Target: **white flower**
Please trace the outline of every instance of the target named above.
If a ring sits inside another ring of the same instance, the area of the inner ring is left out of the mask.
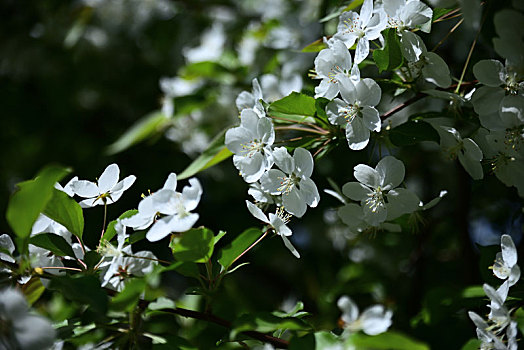
[[[14,243],[13,242],[10,236],[6,234],[2,234],[1,236],[0,234],[0,248],[6,250],[9,254],[0,251],[0,260],[5,261],[12,263],[16,262],[12,255],[15,249]],[[0,271],[2,271],[2,268],[0,268]]]
[[[409,31],[407,31],[402,34],[401,43],[401,48],[404,56],[408,62],[409,70],[409,74],[413,79],[422,74],[425,80],[445,89],[451,85],[451,77],[449,69],[446,63],[440,56],[433,52],[428,52],[424,43],[419,36]]]
[[[275,163],[281,170],[275,169],[271,169],[262,175],[260,181],[263,189],[273,195],[282,195],[282,203],[285,210],[291,214],[301,218],[306,211],[308,205],[311,207],[316,207],[320,199],[319,193],[315,184],[310,178],[313,171],[313,158],[310,152],[302,148],[295,149],[293,157],[290,156],[285,147],[275,148],[273,154]]]
[[[341,318],[344,323],[344,328],[345,328],[352,332],[357,332],[361,330],[368,335],[377,335],[386,331],[391,325],[392,311],[386,309],[381,305],[374,305],[368,308],[359,316],[359,312],[358,307],[351,298],[347,296],[343,296],[338,299],[337,305],[343,313]]]
[[[444,151],[448,154],[451,159],[455,159],[458,157],[459,162],[473,179],[478,180],[483,178],[483,172],[481,162],[483,158],[483,153],[477,144],[471,138],[462,138],[457,130],[453,128],[445,126],[437,126],[432,124],[440,135],[440,145]]]
[[[73,197],[74,195],[73,185],[77,180],[78,182],[78,178],[79,177],[75,176],[64,186],[63,187],[57,182],[54,187],[59,190],[65,193],[70,197]]]
[[[207,61],[215,61],[219,59],[223,52],[225,43],[227,38],[223,27],[222,23],[216,22],[202,34],[200,46],[189,48],[184,48],[183,53],[186,59],[189,63],[193,63]]]
[[[275,138],[275,134],[271,119],[265,117],[261,117],[252,109],[244,109],[241,114],[241,123],[239,127],[232,128],[227,131],[225,137],[225,145],[230,151],[234,153],[233,162],[246,182],[250,183],[258,181],[264,172],[271,168],[273,164],[273,158],[271,148]]]
[[[260,115],[264,115],[264,108],[260,100],[263,100],[262,90],[259,83],[256,78],[252,80],[252,93],[247,91],[242,91],[236,99],[236,105],[239,111],[246,109],[252,109]]]
[[[502,252],[497,253],[495,262],[493,266],[493,272],[495,276],[499,278],[504,280],[508,279],[509,288],[510,287],[517,283],[520,278],[520,269],[516,262],[518,258],[516,248],[511,236],[505,234],[501,236],[501,246]]]
[[[0,322],[1,326],[0,339],[0,349],[19,349],[23,350],[44,349],[51,347],[54,341],[55,331],[49,321],[43,317],[31,314],[27,302],[22,294],[18,291],[12,288],[7,288],[0,291]]]
[[[419,28],[425,32],[429,32],[429,31],[433,14],[433,10],[419,0],[383,0],[384,7],[383,8],[387,15],[387,19],[388,27],[395,28],[401,32],[411,29]]]
[[[488,324],[484,319],[474,312],[470,311],[469,310],[468,315],[473,322],[476,326],[477,337],[482,341],[480,349],[482,350],[487,349],[503,350],[507,350],[507,348],[504,344],[492,331]]]
[[[488,305],[491,310],[488,316],[489,320],[493,322],[495,329],[501,330],[507,326],[511,320],[509,312],[507,308],[504,304],[508,295],[509,287],[508,281],[506,281],[496,290],[488,284],[484,284],[483,287],[484,291],[490,300],[490,305]]]
[[[407,189],[403,188],[395,188],[402,183],[405,173],[405,169],[403,163],[392,156],[385,156],[377,165],[374,169],[362,163],[354,167],[354,176],[360,182],[350,182],[345,184],[342,189],[344,194],[353,200],[360,201],[363,209],[364,220],[372,226],[377,226],[386,220],[391,220],[404,214],[413,212],[418,209],[420,201],[417,196]]]
[[[110,164],[104,171],[96,183],[85,180],[79,180],[73,183],[72,187],[75,194],[86,199],[80,202],[81,207],[86,208],[93,207],[97,205],[104,205],[116,202],[129,187],[133,184],[136,178],[133,174],[118,182],[120,169],[117,164]]]
[[[189,179],[190,186],[185,186],[181,193],[170,189],[164,188],[152,195],[157,203],[152,206],[156,208],[158,213],[164,214],[165,216],[157,220],[147,232],[146,237],[151,242],[157,241],[162,239],[173,232],[184,232],[192,228],[198,219],[200,214],[190,212],[198,206],[202,193],[202,188],[199,181],[195,178]],[[176,186],[176,181],[173,185]]]
[[[246,204],[251,214],[258,219],[267,224],[271,226],[278,235],[282,237],[285,245],[292,253],[295,257],[300,258],[300,255],[293,245],[291,243],[287,237],[292,235],[292,232],[286,224],[289,220],[289,214],[284,214],[280,206],[274,214],[270,212],[269,217],[264,214],[262,210],[252,203],[246,200]]]
[[[340,75],[339,80],[340,92],[343,100],[337,98],[328,105],[326,111],[330,122],[336,125],[346,126],[346,136],[350,148],[354,150],[360,150],[366,147],[369,141],[371,131],[379,132],[381,129],[381,122],[378,111],[374,107],[380,102],[381,94],[381,89],[373,79],[365,78],[354,84],[347,76]]]
[[[360,15],[351,11],[342,13],[340,17],[337,32],[333,37],[344,42],[347,48],[351,48],[358,40],[355,55],[355,65],[361,62],[369,55],[369,40],[374,40],[381,37],[381,31],[385,29],[387,24],[386,15],[384,11],[380,9],[373,15],[373,0],[364,0],[360,13]]]
[[[315,71],[317,75],[317,79],[322,79],[319,85],[315,89],[315,98],[324,97],[328,99],[332,99],[337,96],[340,89],[338,76],[340,75],[351,76],[353,80],[358,80],[360,76],[357,65],[352,66],[352,61],[350,53],[342,41],[334,39],[328,41],[329,47],[320,51],[315,60]]]

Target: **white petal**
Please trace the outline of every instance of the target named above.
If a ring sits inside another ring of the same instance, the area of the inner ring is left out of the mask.
[[[295,169],[295,167],[294,158],[290,155],[285,147],[279,147],[274,149],[273,154],[274,161],[277,166],[284,172],[288,174],[291,174]]]
[[[290,228],[286,225],[278,215],[271,213],[269,215],[269,220],[270,224],[275,230],[278,235],[285,236],[291,236],[292,232]]]
[[[93,198],[89,198],[79,202],[79,204],[81,207],[82,208],[90,208],[98,205],[102,205],[103,203],[104,202],[100,199]]]
[[[358,230],[368,225],[363,221],[363,213],[362,209],[359,204],[351,203],[339,208],[337,212],[338,215],[344,223],[348,226],[350,230]]]
[[[356,84],[357,98],[361,103],[359,104],[362,106],[376,106],[380,102],[381,96],[381,90],[379,85],[372,79],[368,78],[364,78]]]
[[[112,189],[113,192],[121,192],[125,191],[131,187],[134,183],[136,180],[136,176],[132,175],[128,176],[116,184]]]
[[[373,107],[364,106],[361,110],[362,116],[363,126],[371,131],[380,132],[381,128],[381,120],[378,111]]]
[[[263,222],[268,224],[271,222],[270,221],[266,215],[265,215],[261,209],[254,204],[246,200],[246,204],[248,209],[253,216]]]
[[[414,62],[418,61],[421,57],[423,55],[427,52],[427,50],[421,38],[417,35],[409,31],[402,32],[401,43],[401,47],[403,55],[409,62]]]
[[[369,197],[367,196],[373,192],[370,188],[365,185],[359,182],[348,182],[342,187],[342,191],[344,195],[345,195],[351,199],[356,201],[360,201],[365,199]]]
[[[160,240],[169,235],[171,232],[170,228],[168,224],[171,218],[171,216],[167,216],[163,218],[158,220],[157,220],[155,224],[150,228],[146,235],[147,240],[151,242],[155,242]]]
[[[377,188],[381,184],[380,180],[381,180],[379,173],[374,169],[364,164],[360,164],[354,167],[354,177],[360,182],[372,188]]]
[[[300,176],[308,178],[312,175],[314,163],[313,158],[310,152],[303,148],[295,148],[293,156],[295,168],[295,173]]]
[[[339,80],[339,85],[340,93],[342,97],[347,103],[351,105],[355,104],[356,100],[357,100],[356,89],[354,84],[352,80],[347,76],[342,74],[338,74],[337,77],[338,82]]]
[[[191,213],[191,214],[183,216],[174,215],[168,224],[169,230],[171,232],[183,232],[187,231],[193,227],[193,226],[197,221],[199,217],[199,214],[193,213]]]
[[[348,142],[349,148],[353,150],[360,150],[365,148],[369,142],[370,134],[369,129],[365,127],[363,122],[360,117],[355,117],[352,121],[347,123],[346,130],[346,138]]]
[[[282,193],[280,189],[282,185],[282,181],[286,176],[282,171],[275,169],[271,169],[263,174],[260,179],[260,182],[263,190],[273,195],[278,195]]]
[[[284,235],[281,235],[281,237],[287,249],[288,248],[296,258],[300,258],[300,254],[299,253],[296,249],[291,243],[289,239]]]
[[[420,199],[412,192],[407,189],[403,188],[396,188],[396,189],[389,191],[387,195],[388,203],[386,204],[387,208],[387,221],[392,220],[402,215],[416,211],[419,207]]]
[[[338,308],[342,311],[343,315],[342,313],[341,319],[346,323],[349,324],[355,321],[358,317],[359,312],[358,307],[354,301],[350,298],[347,296],[343,296],[338,299],[337,304]]]
[[[362,23],[362,26],[366,26],[370,20],[373,13],[373,0],[364,0],[363,4],[360,11],[360,19]]]
[[[167,189],[175,191],[177,186],[177,175],[174,173],[170,173],[164,184],[163,189]]]
[[[361,37],[358,41],[355,53],[355,59],[354,57],[355,64],[359,64],[360,63],[365,59],[366,59],[369,53],[369,40],[365,37]]]
[[[300,197],[299,192],[296,188],[294,188],[286,194],[285,192],[282,196],[283,205],[285,210],[291,214],[300,218],[305,214],[307,207],[306,203],[303,198]]]
[[[75,182],[72,186],[73,190],[75,194],[81,197],[88,198],[97,197],[100,193],[96,184],[90,181],[84,180],[80,180]]]
[[[505,234],[501,236],[501,244],[502,256],[505,262],[507,263],[509,267],[513,267],[517,262],[518,257],[517,254],[516,248],[511,236]]]
[[[451,77],[449,69],[447,65],[443,59],[438,55],[432,52],[427,52],[425,58],[426,56],[426,61],[422,69],[422,72],[425,79],[426,80],[442,88],[448,88],[451,84]]]
[[[112,189],[117,183],[119,178],[119,169],[118,165],[113,163],[106,168],[98,180],[98,186],[101,193],[105,193]]]
[[[251,157],[237,156],[233,156],[233,162],[239,171],[241,175],[247,183],[252,183],[258,181],[265,171],[266,167],[264,162],[265,158],[261,153],[256,153]]]
[[[392,156],[385,156],[377,165],[376,170],[379,175],[381,180],[380,184],[384,189],[387,185],[390,188],[395,188],[402,183],[405,175],[405,168],[403,163],[399,160]]]
[[[363,332],[369,335],[376,335],[385,332],[390,327],[392,323],[391,319],[392,315],[392,311],[385,311],[383,305],[374,305],[363,312],[360,318],[362,323],[362,328]]]
[[[385,221],[387,217],[387,211],[386,206],[382,203],[379,204],[375,209],[375,211],[372,211],[371,207],[365,203],[363,202],[361,203],[363,210],[364,216],[364,220],[368,223],[373,226],[377,226],[381,223]]]
[[[505,82],[505,78],[506,70],[501,62],[495,60],[489,59],[491,60],[482,60],[477,63],[473,66],[473,73],[480,83],[490,86],[495,87],[499,86]]]
[[[313,181],[309,178],[305,178],[300,181],[299,187],[300,187],[299,193],[302,199],[311,207],[317,207],[320,197],[317,187]]]
[[[190,186],[185,186],[183,189],[182,194],[184,205],[187,211],[190,211],[196,208],[200,200],[203,191],[199,181],[195,178],[189,179]]]

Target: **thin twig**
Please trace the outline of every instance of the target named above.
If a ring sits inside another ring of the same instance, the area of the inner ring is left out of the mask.
[[[268,233],[269,229],[264,232],[264,233],[259,239],[252,244],[243,252],[236,258],[233,261],[230,265],[231,266],[239,259],[250,250],[260,242]]]
[[[322,132],[317,130],[309,129],[311,128],[306,128],[290,126],[281,126],[273,128],[276,130],[293,130],[307,132],[323,135],[327,134],[329,132],[324,131]]]
[[[462,18],[456,23],[454,27],[452,27],[450,31],[445,35],[443,39],[439,41],[431,51],[432,52],[433,52],[441,45],[442,45],[445,40],[462,24],[464,20],[464,18]]]
[[[418,93],[418,94],[402,103],[394,107],[380,116],[381,120],[385,120],[386,119],[395,113],[396,113],[413,103],[417,101],[426,96],[422,93]]]

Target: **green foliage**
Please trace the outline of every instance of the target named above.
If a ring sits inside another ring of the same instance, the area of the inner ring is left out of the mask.
[[[228,270],[236,259],[248,248],[258,239],[262,236],[262,231],[257,228],[249,228],[236,237],[233,241],[221,250],[219,254],[218,261],[225,270]]]
[[[52,279],[49,287],[50,289],[59,291],[66,298],[79,303],[88,305],[95,311],[104,314],[106,313],[108,305],[108,297],[106,291],[101,287],[99,279],[95,276],[91,275],[87,275],[77,274],[78,275],[66,276],[56,276]]]
[[[102,241],[106,241],[108,242],[112,240],[117,233],[115,229],[115,226],[119,219],[120,220],[126,218],[128,218],[138,213],[138,210],[134,209],[130,210],[128,210],[121,214],[117,220],[114,220],[109,223],[103,235],[102,240]]]
[[[232,156],[233,153],[228,150],[224,144],[225,136],[225,132],[228,130],[224,130],[214,138],[204,152],[191,163],[184,171],[177,175],[177,179],[184,179],[194,175],[199,172],[219,163],[228,158]]]
[[[81,239],[83,234],[84,226],[84,219],[82,209],[77,202],[62,191],[56,189],[52,189],[52,198],[48,201],[43,213],[53,220],[61,224],[65,227],[74,235]]]
[[[434,128],[429,124],[421,120],[414,120],[404,123],[397,127],[392,129],[389,133],[389,137],[391,142],[395,145],[399,147],[413,145],[420,142],[425,141],[430,141],[439,142],[440,138],[438,134]]]
[[[202,226],[201,228],[193,229],[183,233],[175,235],[170,244],[170,245],[174,258],[179,261],[187,262],[206,263],[210,258],[214,249],[214,235],[212,231]]]
[[[6,216],[9,224],[18,237],[24,238],[30,235],[32,226],[38,217],[44,210],[47,204],[52,198],[55,183],[71,172],[71,169],[56,165],[49,165],[42,169],[33,180],[26,181],[18,184],[18,190],[11,196],[8,206]]]
[[[318,52],[328,47],[327,46],[324,42],[323,39],[319,39],[311,43],[302,49],[302,52]]]
[[[397,332],[390,332],[392,331],[373,336],[366,335],[361,333],[352,334],[346,341],[346,345],[350,345],[354,346],[358,349],[365,350],[430,350],[429,346],[423,343],[414,340],[407,336]]]
[[[74,252],[69,243],[62,237],[56,234],[52,233],[43,233],[30,237],[29,243],[42,248],[46,249],[50,251],[54,254],[58,256],[64,256],[75,257]]]
[[[385,45],[383,49],[377,49],[373,51],[373,58],[378,67],[380,72],[387,70],[393,70],[399,68],[403,63],[403,58],[400,46],[400,42],[397,34],[395,29],[389,28],[384,31],[383,37],[384,35]]]
[[[134,124],[112,144],[107,147],[107,154],[112,155],[123,151],[136,144],[152,137],[164,131],[165,127],[170,123],[170,119],[161,112],[159,111],[155,111],[148,114]]]
[[[27,283],[23,285],[22,289],[27,301],[29,305],[32,305],[39,299],[46,289],[42,283],[40,278],[36,277],[32,277]]]
[[[125,285],[124,289],[111,299],[111,303],[110,305],[111,309],[119,311],[130,311],[134,309],[138,303],[140,297],[146,287],[146,280],[141,278],[133,278]]]
[[[302,320],[298,318],[288,317],[280,317],[276,316],[272,313],[260,312],[261,313],[245,314],[241,316],[233,322],[232,329],[230,333],[230,338],[234,340],[238,333],[246,331],[257,331],[263,333],[273,332],[279,330],[310,330],[311,326],[306,323]]]
[[[293,92],[290,95],[285,97],[270,104],[268,112],[269,115],[277,118],[281,118],[297,122],[306,122],[315,123],[315,119],[313,117],[316,111],[315,100],[313,97],[301,93]],[[274,121],[278,121],[278,119]]]
[[[433,14],[432,21],[434,22],[438,19],[445,15],[454,10],[453,8],[436,8],[434,9],[433,10]]]
[[[463,350],[478,350],[480,347],[482,342],[478,339],[471,339],[460,349]]]

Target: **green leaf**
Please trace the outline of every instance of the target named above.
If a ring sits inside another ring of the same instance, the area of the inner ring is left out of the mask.
[[[478,350],[480,347],[482,342],[478,339],[474,338],[472,338],[460,349],[463,350]]]
[[[82,238],[84,226],[84,220],[82,208],[80,206],[77,202],[62,191],[53,188],[51,198],[48,202],[44,210],[44,214],[53,220],[63,225],[74,235],[80,238]]]
[[[515,313],[515,319],[519,328],[520,332],[524,334],[524,308],[522,307],[520,307]]]
[[[362,5],[364,1],[365,0],[353,0],[348,6],[343,9],[343,12],[348,11],[350,11]]]
[[[24,238],[29,236],[33,225],[40,213],[42,213],[48,202],[52,197],[54,186],[56,182],[61,180],[66,175],[71,172],[71,169],[56,165],[49,165],[39,172],[35,179],[23,182],[18,184],[18,189],[11,197],[7,208],[6,217],[9,224],[18,237]]]
[[[245,230],[228,245],[221,250],[219,255],[218,262],[223,266],[225,270],[229,269],[237,257],[239,256],[258,239],[262,236],[262,231],[257,228],[250,228]]]
[[[377,49],[373,51],[373,58],[379,69],[379,73],[385,70],[393,70],[401,66],[403,62],[403,58],[400,46],[400,42],[395,29],[389,28],[384,31],[385,46],[384,49],[379,50]]]
[[[212,166],[217,164],[230,157],[233,153],[228,150],[224,144],[225,138],[226,129],[216,136],[211,142],[205,151],[197,158],[181,173],[177,175],[177,179],[184,179],[194,175],[195,174]]]
[[[114,297],[111,301],[111,309],[119,311],[129,311],[133,310],[136,306],[139,300],[140,296],[144,291],[146,287],[146,281],[141,278],[133,278],[127,281],[124,289]]]
[[[106,154],[112,155],[123,151],[135,144],[136,144],[146,139],[163,131],[170,121],[171,120],[159,111],[154,111],[141,118],[113,143],[107,147]]]
[[[50,251],[54,254],[58,256],[64,256],[75,257],[74,251],[68,242],[62,237],[56,234],[52,233],[43,233],[30,237],[29,243],[42,248],[46,249]]]
[[[214,235],[212,231],[206,228],[202,227],[200,228],[192,229],[173,238],[170,244],[174,258],[179,261],[186,261],[200,263],[208,262],[213,252],[214,246]]]
[[[432,21],[434,22],[438,19],[445,15],[453,10],[454,9],[442,8],[434,8],[433,11]]]
[[[179,73],[179,76],[187,80],[191,80],[201,78],[208,78],[216,81],[220,81],[228,78],[231,74],[225,67],[220,64],[216,62],[208,61],[203,61],[189,64],[183,67]]]
[[[324,42],[323,39],[319,39],[311,43],[302,49],[302,52],[318,52],[328,47],[327,46]]]
[[[99,279],[92,275],[82,275],[78,274],[73,276],[57,276],[52,278],[48,289],[56,290],[62,293],[65,298],[77,302],[82,305],[85,304],[89,305],[97,312],[105,314],[107,310],[108,300],[106,292],[101,287]]]
[[[220,230],[218,234],[214,237],[214,240],[213,245],[215,246],[221,239],[226,233],[225,231]]]
[[[293,337],[290,342],[289,345],[288,349],[291,350],[315,350],[316,346],[316,344],[315,335],[310,333],[311,334],[306,334],[305,336],[299,337]]]
[[[45,288],[42,283],[40,278],[36,277],[32,277],[27,283],[22,286],[22,290],[24,294],[29,305],[33,304],[38,300],[45,290]]]
[[[346,345],[352,345],[361,350],[383,350],[430,350],[429,346],[424,343],[414,340],[403,334],[392,331],[373,336],[366,335],[361,333],[352,334],[346,341]]]
[[[284,318],[278,317],[270,313],[260,312],[261,313],[245,314],[233,322],[230,338],[234,339],[238,333],[246,331],[256,331],[264,333],[271,332],[278,330],[310,330],[311,326],[298,318],[286,317]]]
[[[436,130],[429,124],[421,120],[413,120],[405,123],[391,130],[389,135],[391,142],[395,145],[399,147],[413,145],[419,142],[424,141],[433,141],[438,143],[440,139],[438,134]]]
[[[138,210],[134,209],[130,210],[128,210],[119,216],[120,217],[116,220],[111,221],[108,225],[103,235],[102,240],[103,241],[111,241],[111,240],[117,233],[115,229],[115,226],[118,220],[120,219],[128,218],[138,213]]]
[[[197,264],[193,262],[187,262],[179,261],[172,263],[170,266],[164,267],[163,266],[161,272],[174,270],[184,276],[198,279],[200,274],[199,269]]]
[[[291,120],[295,122],[306,122],[315,123],[315,119],[313,117],[316,111],[315,99],[313,97],[300,93],[294,92],[289,95],[270,104],[268,112],[269,115],[279,118],[283,118]]]
[[[484,298],[486,295],[481,285],[478,286],[471,286],[467,287],[462,291],[462,295],[460,295],[464,298],[480,298],[478,297]]]

